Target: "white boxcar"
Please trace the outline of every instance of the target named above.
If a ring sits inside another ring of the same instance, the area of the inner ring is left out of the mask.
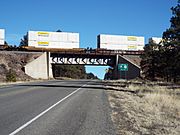
[[[62,32],[53,32],[37,31],[29,31],[28,34],[28,46],[40,47],[51,48],[79,48],[79,33]]]
[[[115,35],[108,35],[102,34],[98,36],[98,48],[104,48],[112,50],[143,50],[144,45],[145,45],[144,41],[144,37],[131,36]]]
[[[0,40],[0,45],[4,45],[4,40]]]
[[[0,45],[4,45],[5,35],[5,30],[4,29],[0,29]]]
[[[157,44],[158,44],[162,42],[162,38],[157,37],[153,37],[149,39],[149,42],[151,42],[151,41]]]
[[[4,45],[4,41],[2,40],[0,40],[0,45]]]
[[[74,48],[78,48],[79,44],[80,43],[76,43],[62,42],[56,42],[42,41],[29,41],[29,46],[43,48],[68,48],[69,49]]]

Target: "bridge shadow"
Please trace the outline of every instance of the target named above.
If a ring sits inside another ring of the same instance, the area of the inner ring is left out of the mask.
[[[71,84],[67,84],[65,85],[61,84],[57,85],[47,84],[27,84],[17,85],[21,87],[22,87],[26,86],[24,87],[39,87],[44,88],[42,87],[47,88],[78,88],[76,89],[80,88],[89,89],[104,90],[105,88],[104,84],[101,82],[92,82],[86,83],[84,83],[88,85],[83,86],[81,85],[83,84],[77,81],[79,83],[74,84],[76,85]]]

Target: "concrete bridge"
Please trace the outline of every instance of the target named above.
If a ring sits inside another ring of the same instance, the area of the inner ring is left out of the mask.
[[[137,77],[140,76],[140,55],[144,52],[140,51],[125,51],[117,50],[119,51],[100,49],[94,49],[90,50],[82,49],[46,49],[41,51],[45,51],[42,55],[33,61],[29,63],[25,66],[25,73],[30,76],[37,79],[46,79],[53,78],[53,70],[52,66],[57,64],[68,65],[84,65],[105,66],[111,66],[113,69],[113,79],[117,79],[121,78],[128,79],[132,79]],[[120,72],[118,69],[118,64],[128,64],[128,71],[124,72]]]

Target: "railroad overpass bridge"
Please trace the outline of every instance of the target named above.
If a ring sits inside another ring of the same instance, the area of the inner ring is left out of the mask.
[[[142,51],[132,51],[116,50],[96,49],[55,49],[35,48],[28,48],[29,50],[34,51],[42,51],[44,52],[40,57],[33,61],[29,63],[25,66],[25,72],[30,76],[37,79],[41,78],[44,79],[53,78],[53,66],[58,64],[65,65],[83,65],[104,66],[108,66],[112,67],[113,71],[113,78],[116,79],[122,78],[131,79],[135,78],[139,76],[140,76],[140,65],[139,67],[140,59],[140,55],[144,52]],[[118,64],[128,64],[128,71],[124,72],[119,72],[118,69]]]

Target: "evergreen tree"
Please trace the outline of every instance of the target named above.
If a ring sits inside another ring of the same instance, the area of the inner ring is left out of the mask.
[[[28,35],[27,34],[23,36],[23,40],[22,38],[19,46],[21,47],[22,46],[27,46],[28,44]]]
[[[59,28],[56,32],[62,32]]]
[[[6,45],[8,45],[8,42],[6,41],[3,43]]]
[[[166,57],[168,65],[166,68],[166,73],[168,77],[168,78],[172,78],[175,83],[180,76],[180,43],[180,1],[178,1],[178,3],[176,7],[173,7],[171,8],[173,16],[172,17],[170,20],[171,24],[170,28],[166,30],[163,34],[165,54],[164,57]]]
[[[86,77],[86,73],[85,68],[83,65],[53,65],[53,68],[55,72],[54,73],[54,77],[67,77],[77,79],[84,79]]]
[[[159,64],[160,62],[160,55],[159,51],[161,46],[160,45],[155,43],[151,41],[151,42],[144,47],[144,53],[141,57],[142,59],[141,64],[141,68],[143,72],[144,78],[149,79],[153,81],[157,79],[155,78],[160,76],[159,68],[160,70],[161,65]]]
[[[172,12],[172,17],[170,20],[171,24],[170,28],[166,30],[163,34],[163,40],[162,45],[158,45],[151,42],[147,45],[144,48],[144,53],[142,56],[141,66],[144,76],[148,79],[155,80],[156,78],[160,78],[165,79],[168,81],[174,80],[172,81],[177,82],[180,78],[180,2],[179,0],[177,6],[171,8]]]
[[[97,79],[99,78],[92,73],[87,73],[87,75],[86,79]]]

